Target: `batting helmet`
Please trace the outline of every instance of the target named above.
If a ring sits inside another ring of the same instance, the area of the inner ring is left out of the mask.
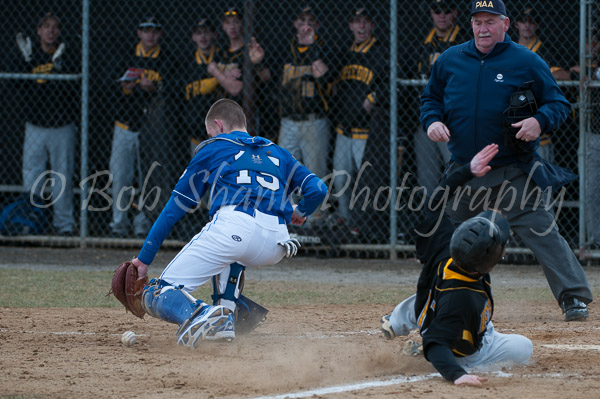
[[[493,211],[485,211],[470,219],[462,223],[454,232],[450,242],[450,253],[455,263],[468,271],[482,273],[488,273],[501,259],[510,234],[510,228],[507,220],[500,213]]]

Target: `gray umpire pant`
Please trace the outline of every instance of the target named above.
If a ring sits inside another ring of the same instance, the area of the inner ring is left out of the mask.
[[[547,204],[547,191],[543,191],[520,169],[514,164],[493,169],[483,177],[473,178],[462,187],[460,193],[450,198],[446,207],[447,212],[455,224],[466,220],[489,208],[500,210],[510,223],[511,228],[534,254],[541,265],[549,285],[555,298],[560,301],[564,295],[574,295],[587,304],[594,299],[584,271],[576,256],[558,230],[551,204]],[[450,164],[450,170],[459,165]]]
[[[64,126],[56,128],[49,128],[37,126],[26,122],[23,156],[23,184],[25,189],[43,198],[43,189],[48,178],[52,185],[53,225],[57,233],[72,232],[74,227],[73,202],[73,189],[72,182],[74,170],[74,158],[76,129],[74,124]],[[51,170],[45,169],[49,160]]]

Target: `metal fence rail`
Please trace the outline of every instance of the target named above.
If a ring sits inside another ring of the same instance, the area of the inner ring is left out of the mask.
[[[305,241],[305,251],[325,251],[326,255],[385,256],[412,256],[415,244],[410,232],[416,213],[406,206],[411,190],[436,184],[442,172],[445,159],[427,140],[419,126],[419,95],[427,84],[430,66],[444,48],[470,39],[469,0],[444,1],[370,0],[355,4],[324,0],[307,7],[291,1],[238,0],[230,3],[161,2],[157,0],[97,1],[24,0],[7,4],[4,13],[10,22],[1,26],[3,59],[0,63],[0,107],[3,111],[0,127],[4,167],[0,172],[0,206],[5,209],[19,200],[34,201],[43,212],[37,214],[36,225],[22,230],[0,231],[0,243],[67,246],[138,246],[192,155],[192,147],[206,137],[202,120],[209,104],[219,98],[233,98],[245,108],[250,131],[283,145],[331,186],[328,201],[306,227],[291,231]],[[599,68],[598,1],[533,0],[525,7],[521,1],[505,1],[512,25],[508,33],[515,42],[534,31],[540,43],[532,47],[556,71],[557,82],[574,108],[567,122],[551,136],[543,151],[556,164],[578,172],[580,180],[567,186],[556,220],[563,235],[582,259],[600,259],[600,210],[597,206],[600,189]],[[164,245],[177,246],[191,238],[208,220],[207,209],[200,208],[177,224]],[[527,257],[530,251],[513,241],[509,253]],[[531,14],[536,26],[527,31],[518,24]],[[297,133],[311,136],[300,145],[289,140]],[[317,59],[325,65],[322,77],[312,66]],[[304,28],[315,35],[299,34]]]

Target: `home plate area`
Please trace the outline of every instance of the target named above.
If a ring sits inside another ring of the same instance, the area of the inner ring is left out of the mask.
[[[12,397],[67,397],[90,398],[107,397],[180,398],[388,398],[392,395],[421,398],[446,397],[480,398],[482,388],[492,397],[513,398],[597,398],[600,387],[597,337],[600,324],[594,316],[584,323],[565,323],[553,303],[538,303],[535,318],[522,305],[505,303],[498,305],[494,323],[498,330],[526,335],[535,343],[531,365],[478,372],[490,379],[480,387],[457,387],[442,379],[422,356],[411,356],[403,353],[404,337],[387,342],[379,331],[379,317],[393,309],[393,304],[382,304],[286,306],[271,308],[267,322],[249,335],[237,338],[232,342],[204,342],[196,350],[175,346],[176,326],[148,317],[141,321],[120,309],[79,308],[73,309],[32,309],[0,308],[0,333],[1,363],[4,374],[0,387],[3,394]],[[121,344],[121,334],[129,329],[138,336],[137,344],[127,347]],[[418,334],[411,334],[410,339],[419,339]]]

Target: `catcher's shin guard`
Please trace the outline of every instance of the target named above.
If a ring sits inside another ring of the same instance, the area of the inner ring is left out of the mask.
[[[192,295],[183,290],[182,286],[176,287],[171,285],[160,279],[152,279],[143,292],[142,308],[150,315],[168,322],[177,324],[181,326],[192,318],[197,310],[206,304],[203,301],[195,299]]]
[[[245,266],[238,263],[234,263],[230,265],[229,275],[226,281],[223,281],[223,275],[213,277],[213,305],[220,304],[231,310],[236,310],[237,314],[235,318],[235,330],[240,336],[249,333],[259,326],[265,321],[268,310],[262,306],[241,294],[244,286],[244,274]]]
[[[245,267],[237,262],[230,265],[228,280],[224,280],[224,273],[213,277],[212,281],[213,285],[213,294],[211,297],[213,300],[213,305],[222,305],[233,311],[235,310],[237,301],[240,296],[244,286],[244,275]]]

